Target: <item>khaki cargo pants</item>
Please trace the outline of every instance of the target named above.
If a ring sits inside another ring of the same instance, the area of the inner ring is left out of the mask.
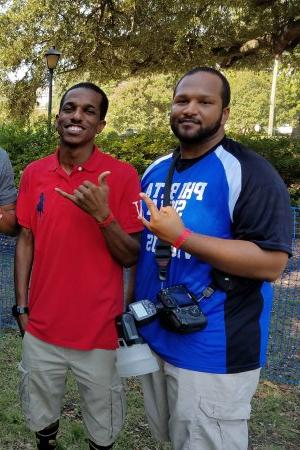
[[[256,390],[259,379],[260,369],[234,374],[215,374],[199,372],[177,368],[163,361],[157,357],[160,367],[159,371],[141,377],[143,388],[146,414],[153,436],[160,441],[171,441],[173,450],[248,450],[248,429],[247,422],[250,416],[251,408],[250,402]]]
[[[80,396],[82,416],[89,438],[98,445],[108,446],[114,441],[124,422],[126,405],[123,386],[115,367],[115,351],[103,350],[80,351],[47,344],[26,332],[23,341],[23,354],[19,369],[21,375],[20,386],[20,393],[22,408],[29,427],[33,431],[38,431],[43,429],[59,419],[64,394],[67,371],[71,370],[75,376]]]

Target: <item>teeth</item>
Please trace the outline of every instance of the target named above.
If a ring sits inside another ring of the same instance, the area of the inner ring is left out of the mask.
[[[71,126],[67,128],[72,131],[77,131],[75,132],[80,131],[83,129],[81,127],[75,126]]]

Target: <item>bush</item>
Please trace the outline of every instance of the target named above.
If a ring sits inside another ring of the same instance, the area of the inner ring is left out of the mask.
[[[48,134],[46,121],[40,121],[31,126],[25,127],[14,123],[0,126],[0,146],[4,148],[8,153],[12,162],[15,171],[16,181],[18,183],[21,173],[28,164],[34,160],[38,159],[51,153],[57,145],[58,141],[56,134],[53,129]]]
[[[104,133],[98,136],[96,142],[104,151],[118,158],[126,161],[134,165],[141,175],[150,163],[158,157],[168,153],[177,146],[177,139],[169,132],[159,131],[153,132],[148,131],[143,133],[120,135],[114,132]],[[269,138],[254,134],[252,135],[231,135],[237,140],[268,159],[281,175],[289,189],[293,205],[300,205],[300,141],[278,136]],[[47,132],[47,125],[45,121],[41,121],[29,127],[22,127],[17,124],[3,125],[0,129],[0,144],[8,151],[15,170],[17,181],[21,172],[29,162],[51,153],[57,145],[57,137],[55,131]]]
[[[142,174],[145,170],[155,159],[164,154],[168,154],[175,148],[177,144],[176,140],[172,134],[159,131],[154,134],[150,132],[145,132],[128,136],[124,135],[119,136],[115,133],[108,133],[98,137],[97,142],[104,151],[111,154],[119,159],[124,160],[134,165],[138,172]]]
[[[168,153],[177,146],[177,140],[171,133],[159,131],[154,133],[146,132],[128,136],[120,136],[115,133],[108,133],[99,136],[98,141],[101,148],[105,151],[119,158],[127,161],[134,165],[141,175],[151,162],[160,156]],[[232,137],[258,153],[267,159],[276,169],[280,174],[288,187],[293,205],[300,205],[300,141],[290,139],[289,137],[263,137],[256,134],[250,135],[231,135]]]

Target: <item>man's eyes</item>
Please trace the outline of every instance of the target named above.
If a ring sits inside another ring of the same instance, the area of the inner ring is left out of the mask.
[[[62,112],[73,112],[75,109],[76,108],[70,105],[68,106],[64,106],[62,110],[64,111]],[[88,114],[95,115],[96,113],[97,112],[93,109],[87,108],[89,109],[85,109],[84,112]]]
[[[199,100],[198,102],[199,104],[210,105],[214,103],[210,100]],[[174,102],[177,104],[185,104],[190,102],[186,99],[179,99]]]

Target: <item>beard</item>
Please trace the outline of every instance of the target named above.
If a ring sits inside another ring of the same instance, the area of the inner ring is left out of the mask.
[[[204,142],[209,138],[213,136],[219,129],[221,125],[222,117],[222,112],[220,117],[211,125],[204,128],[200,128],[199,130],[195,132],[191,135],[187,135],[183,132],[180,131],[180,125],[178,122],[178,120],[170,119],[170,125],[173,132],[180,142],[184,144],[200,144]]]

